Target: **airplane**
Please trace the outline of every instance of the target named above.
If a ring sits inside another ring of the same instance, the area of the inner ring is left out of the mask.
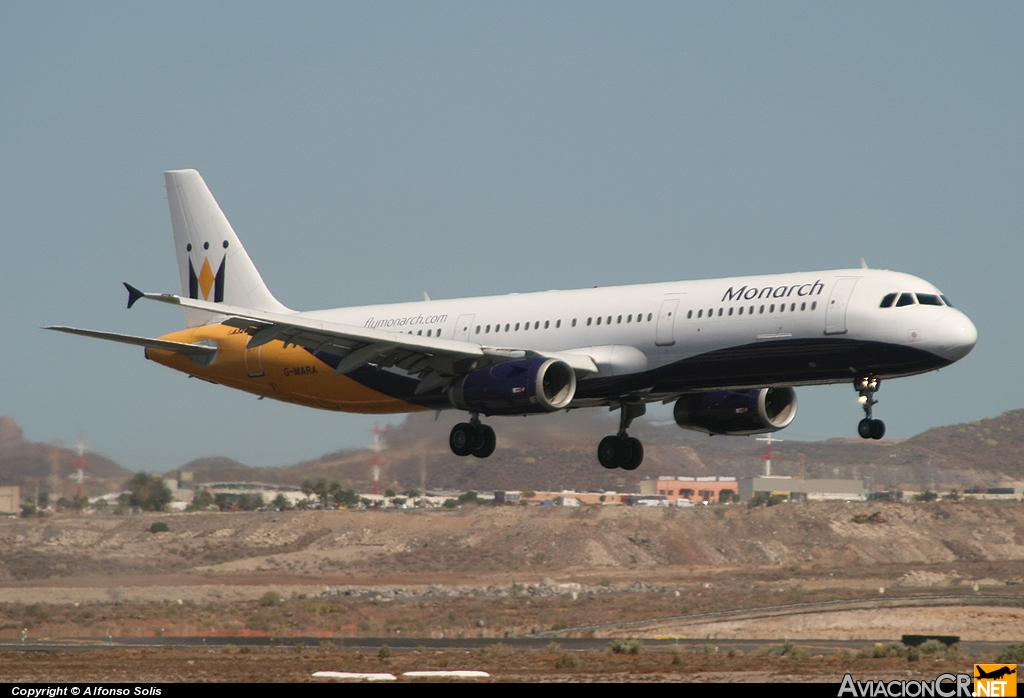
[[[470,416],[450,431],[449,444],[454,455],[486,458],[495,451],[496,431],[480,417],[540,414],[600,405],[621,412],[618,432],[599,441],[597,459],[604,468],[635,470],[643,460],[643,444],[627,431],[651,402],[673,403],[678,426],[711,434],[745,435],[777,431],[791,424],[797,413],[796,386],[852,382],[865,413],[856,430],[862,438],[881,439],[886,425],[872,416],[880,381],[937,370],[965,357],[977,343],[976,326],[933,285],[908,273],[862,268],[504,295],[401,303],[300,312],[285,307],[272,295],[200,174],[193,169],[164,172],[182,294],[146,293],[126,283],[129,309],[142,299],[183,307],[187,328],[155,339],[55,325],[47,329],[145,347],[145,358],[195,377],[265,397],[326,410],[377,414],[456,409]]]

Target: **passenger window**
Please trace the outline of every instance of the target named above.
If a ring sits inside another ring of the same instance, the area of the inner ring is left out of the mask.
[[[535,330],[539,329],[540,322],[539,321],[535,321],[534,324],[534,328]]]
[[[590,318],[588,317],[586,325],[589,326],[591,326],[592,322],[592,318]]]
[[[651,321],[652,317],[652,315],[653,314],[649,313],[647,315],[647,320],[648,322]]]
[[[743,314],[744,310],[744,309],[741,305],[738,310],[738,314],[741,315]]]
[[[619,315],[617,318],[617,323],[615,324],[621,324],[622,322],[622,315]]]
[[[879,307],[882,308],[887,308],[891,307],[899,294],[897,293],[890,293],[885,296],[882,300]]]
[[[419,330],[417,333],[418,336],[422,336],[422,330]]]
[[[607,319],[607,324],[611,324],[612,320],[612,316],[608,316]]]
[[[720,318],[723,314],[723,309],[721,308],[719,308],[717,313]]]
[[[432,330],[428,329],[426,337],[430,337],[432,333]]]
[[[692,310],[688,310],[687,315],[687,319],[691,319],[693,314]]]
[[[816,309],[816,306],[817,304],[815,300],[813,303],[812,301],[811,309],[812,311]]]
[[[515,332],[516,331],[519,331],[520,327],[520,323],[516,323],[514,327]]]
[[[937,295],[929,294],[922,294],[918,293],[916,296],[919,303],[925,305],[941,306],[942,304]]]
[[[801,305],[800,309],[801,311],[805,311],[806,309],[806,302],[802,302]]]
[[[700,318],[701,318],[703,314],[703,310],[699,308],[697,317]]]
[[[779,312],[784,312],[786,307],[785,304],[780,304],[779,307]]]
[[[754,306],[750,306],[748,312],[748,314],[754,314]]]
[[[731,316],[733,315],[734,308],[732,307],[730,307],[728,311],[728,315]]]
[[[896,307],[901,307],[915,304],[914,296],[910,293],[901,293],[896,303]]]
[[[763,305],[761,305],[759,309],[759,314],[763,314],[765,310],[765,306]]]
[[[791,303],[790,308],[790,312],[795,311],[796,307],[795,301],[794,303]]]
[[[774,313],[775,309],[775,304],[771,304],[769,310],[770,313]]]
[[[485,328],[485,333],[489,333],[491,328],[491,325],[487,324]]]
[[[481,326],[476,326],[475,333],[478,334],[479,334],[481,330]]]
[[[577,323],[577,319],[575,318],[573,318],[571,324],[572,327],[575,327]]]
[[[556,321],[556,329],[559,328],[560,328],[561,322],[560,318],[559,320]]]
[[[602,323],[602,317],[598,316],[596,322],[597,325],[601,325]]]
[[[524,324],[524,331],[528,331],[530,328],[530,323],[528,322]]]

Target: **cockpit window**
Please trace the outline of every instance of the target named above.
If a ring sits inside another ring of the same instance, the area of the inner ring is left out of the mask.
[[[915,304],[914,294],[909,293],[901,293],[896,303],[896,307],[901,307],[910,305]]]
[[[888,308],[892,306],[899,293],[890,293],[883,298],[880,305],[881,308]]]
[[[922,294],[918,293],[916,295],[919,303],[925,305],[941,306],[942,303],[938,296],[933,294]]]
[[[942,300],[945,304],[946,305],[950,307],[953,307],[951,303],[945,295],[941,295]]]

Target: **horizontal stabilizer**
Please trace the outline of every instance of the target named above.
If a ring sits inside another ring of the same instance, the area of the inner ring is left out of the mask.
[[[99,331],[60,326],[49,326],[42,329],[51,330],[127,344],[176,352],[185,356],[201,366],[208,366],[215,358],[217,351],[217,347],[198,344],[193,344]]]
[[[129,296],[126,308],[131,309],[136,302],[145,295],[143,292],[123,281],[123,284],[128,292]]]

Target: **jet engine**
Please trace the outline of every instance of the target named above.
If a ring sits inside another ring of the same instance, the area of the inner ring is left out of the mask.
[[[557,359],[542,357],[534,357],[505,362],[470,373],[456,381],[449,390],[449,398],[457,409],[480,412],[486,415],[508,415],[549,412],[567,407],[573,399],[576,389],[576,378],[573,369],[565,362]]]
[[[744,391],[722,391],[685,395],[676,402],[673,412],[676,423],[683,428],[714,434],[742,435],[771,432],[786,428],[793,420],[797,411],[797,397],[793,388],[786,387]]]

